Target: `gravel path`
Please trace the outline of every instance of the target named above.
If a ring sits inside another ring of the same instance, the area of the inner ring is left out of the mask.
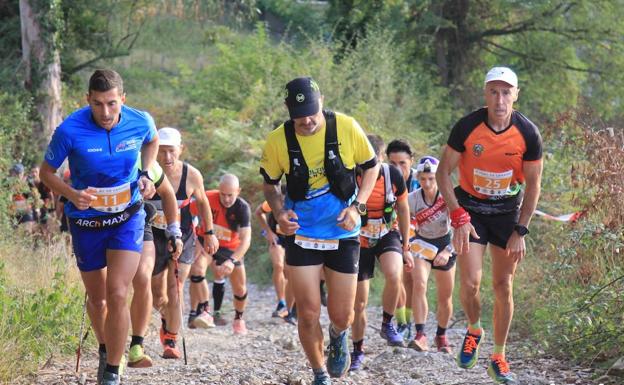
[[[165,360],[159,357],[161,350],[157,333],[159,321],[155,318],[146,339],[146,350],[154,360],[154,367],[147,369],[126,369],[122,384],[158,385],[163,384],[188,385],[210,384],[261,385],[309,385],[312,377],[298,339],[296,328],[279,319],[271,318],[275,300],[272,289],[250,286],[249,305],[245,315],[249,333],[245,336],[233,336],[231,325],[205,330],[185,330],[189,365],[184,365],[183,360]],[[482,357],[476,367],[470,370],[459,369],[454,362],[454,356],[435,352],[421,353],[411,349],[387,347],[378,333],[381,316],[381,309],[370,307],[368,312],[370,325],[367,330],[365,347],[366,353],[364,369],[350,374],[343,379],[333,379],[333,384],[410,385],[493,384],[486,372],[486,358],[492,347],[491,339],[486,337],[482,350]],[[508,355],[513,369],[518,375],[519,383],[528,385],[599,384],[616,384],[612,379],[591,380],[592,372],[548,358],[534,358],[522,361],[521,356],[526,354],[511,346]],[[49,362],[30,384],[61,385],[95,384],[95,373],[97,365],[96,348],[90,348],[84,355],[81,364],[82,372],[78,376],[73,371],[75,363],[72,359]],[[463,325],[448,330],[449,340],[456,350],[464,334]],[[426,332],[430,336],[435,335],[435,320],[429,316]],[[231,293],[228,286],[224,308],[227,314],[231,313]],[[328,323],[326,311],[322,310],[322,323],[325,331]]]

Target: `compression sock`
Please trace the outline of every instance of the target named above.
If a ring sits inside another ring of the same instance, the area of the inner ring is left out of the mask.
[[[223,281],[219,282],[215,281],[213,284],[213,292],[214,308],[215,312],[220,310],[223,300],[225,292],[225,282]]]

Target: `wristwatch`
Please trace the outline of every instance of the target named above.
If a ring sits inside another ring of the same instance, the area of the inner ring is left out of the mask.
[[[153,182],[153,180],[150,176],[148,171],[146,170],[144,170],[140,172],[139,177],[145,176],[143,177],[145,177],[151,181]]]
[[[351,205],[355,206],[355,207],[357,211],[360,216],[363,216],[367,214],[367,207],[365,203],[361,203],[356,200],[354,200]]]
[[[520,236],[524,236],[528,234],[529,234],[529,229],[525,226],[518,224],[517,223],[514,227],[514,231],[516,231]]]
[[[210,230],[206,230],[204,233],[204,235],[214,235],[214,230],[212,229],[208,229]]]

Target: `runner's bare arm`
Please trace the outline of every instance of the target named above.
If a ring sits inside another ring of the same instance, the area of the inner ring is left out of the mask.
[[[446,146],[443,152],[436,174],[436,180],[439,190],[447,205],[449,212],[451,213],[460,207],[454,192],[453,184],[451,179],[451,175],[458,165],[462,154],[447,146]],[[475,238],[479,238],[472,224],[468,222],[456,228],[453,233],[452,244],[459,255],[469,252],[469,247],[470,234]]]
[[[445,201],[450,212],[459,207],[459,205],[455,195],[451,175],[457,167],[461,157],[461,153],[456,151],[448,146],[445,146],[436,174],[436,180],[439,190]]]
[[[541,159],[536,161],[523,162],[523,172],[525,176],[526,187],[524,200],[520,209],[519,224],[528,227],[532,216],[536,208],[541,189],[541,178],[543,163]],[[511,235],[507,243],[506,248],[507,255],[516,263],[520,262],[524,257],[526,253],[526,245],[524,237],[514,231]]]
[[[157,135],[155,135],[152,141],[142,145],[141,152],[141,164],[143,170],[149,170],[154,162],[156,162],[156,157],[158,152],[159,144],[159,140]]]
[[[259,204],[254,212],[254,216],[255,215],[261,228],[266,231],[270,231],[265,215],[265,213],[262,209],[262,204]]]
[[[543,166],[543,162],[541,159],[537,161],[523,162],[523,172],[525,176],[526,189],[524,199],[520,211],[519,224],[528,227],[537,205],[541,190],[541,181]]]
[[[273,213],[277,213],[276,219],[285,235],[293,235],[299,227],[298,223],[295,221],[298,219],[296,213],[292,210],[284,210],[282,196],[279,184],[269,184],[265,182],[263,184],[263,189],[264,195]]]
[[[414,268],[414,262],[409,247],[410,218],[409,204],[407,199],[397,200],[397,212],[399,227],[402,239],[403,258],[406,265],[406,271],[409,272]]]
[[[178,228],[179,230],[178,213],[178,208],[177,201],[173,187],[164,174],[163,179],[156,191],[162,199],[162,207],[168,226],[178,221]],[[183,249],[183,241],[179,238],[175,240],[175,252],[172,253],[172,258],[176,259],[180,256]]]
[[[40,178],[46,186],[47,186],[52,190],[72,201],[77,208],[81,210],[86,210],[93,201],[97,199],[96,197],[88,193],[84,190],[76,190],[66,183],[58,176],[56,174],[56,169],[51,166],[44,160],[41,165],[40,170]]]
[[[191,195],[195,198],[200,217],[206,231],[209,231],[214,229],[212,212],[209,201],[205,194],[203,177],[199,171],[193,167],[189,165],[189,178],[187,181],[187,191],[192,191]],[[213,255],[217,250],[219,246],[218,240],[215,234],[210,235],[206,234],[204,236],[205,241],[204,246],[205,251],[210,255]]]
[[[407,199],[397,201],[397,212],[399,228],[402,237],[403,251],[409,249],[409,242],[410,222],[410,218],[409,205]]]
[[[371,194],[378,175],[379,175],[380,164],[378,161],[373,167],[366,169],[362,172],[362,177],[359,189],[356,198],[357,202],[366,203]],[[358,223],[360,216],[355,206],[353,204],[342,210],[337,218],[338,226],[350,232]]]
[[[251,225],[246,227],[240,227],[238,230],[240,242],[237,248],[233,252],[232,256],[236,261],[240,261],[244,257],[250,246],[251,240]]]
[[[270,245],[275,243],[275,235],[269,226],[265,215],[272,215],[272,212],[267,213],[266,214],[262,208],[263,204],[259,204],[254,213],[260,226],[266,233],[265,238],[269,241]]]
[[[380,163],[378,162],[372,167],[367,169],[362,172],[362,180],[356,198],[357,201],[361,203],[366,203],[368,200],[372,192],[378,176],[380,168]]]

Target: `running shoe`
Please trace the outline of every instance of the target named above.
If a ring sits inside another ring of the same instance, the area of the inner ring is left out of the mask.
[[[408,347],[414,349],[418,351],[428,351],[428,345],[427,338],[425,334],[421,332],[418,332],[413,340],[409,343]]]
[[[233,327],[233,333],[236,335],[246,335],[248,331],[246,327],[245,321],[242,319],[235,319],[232,325]]]
[[[497,383],[502,384],[516,384],[515,375],[510,371],[508,362],[506,361],[504,357],[496,356],[498,357],[492,357],[489,363],[487,371],[489,376]]]
[[[102,380],[99,385],[119,385],[120,383],[120,375],[108,372],[104,372],[103,375]]]
[[[228,322],[220,311],[216,311],[214,314],[214,322],[216,326],[224,326],[228,324]]]
[[[403,336],[398,333],[394,326],[392,322],[387,322],[389,323],[382,322],[380,332],[380,336],[387,341],[388,345],[393,346],[399,346],[404,347]]]
[[[99,353],[98,362],[98,366],[97,375],[96,380],[97,378],[97,384],[101,384],[106,366],[107,356],[106,352],[97,352]]]
[[[164,348],[162,357],[166,359],[178,359],[181,357],[181,353],[176,344],[176,336],[168,333],[165,337],[163,348]]]
[[[348,341],[347,330],[344,330],[338,337],[334,338],[330,334],[329,351],[327,361],[327,371],[331,377],[342,377],[348,370],[350,368],[351,358],[349,350]]]
[[[331,380],[329,376],[325,373],[324,373],[320,375],[315,375],[312,385],[331,385]]]
[[[272,316],[274,318],[285,318],[289,313],[287,307],[284,305],[278,304],[276,309],[273,311]]]
[[[476,335],[472,334],[467,331],[460,350],[457,357],[457,363],[460,368],[469,369],[475,366],[477,362],[478,357],[479,345],[484,335],[483,329],[481,329],[481,335]]]
[[[191,320],[189,318],[189,328],[203,328],[201,329],[213,328],[215,327],[215,323],[213,318],[211,314],[204,309],[200,314],[196,316]]]
[[[439,352],[446,353],[452,353],[452,350],[448,341],[446,337],[446,335],[436,335],[435,339],[435,343],[437,347],[437,351]]]
[[[292,313],[294,312],[289,312],[289,314],[287,316],[283,318],[285,322],[295,326],[297,325],[297,321],[296,314]]]
[[[407,343],[411,341],[413,339],[412,328],[412,324],[413,323],[410,322],[403,324],[397,324],[397,332],[403,336],[403,340]]]
[[[353,351],[351,354],[351,362],[350,366],[349,371],[356,371],[361,369],[363,364],[364,356],[364,352],[362,351]]]
[[[128,367],[135,368],[147,368],[153,366],[152,360],[149,356],[145,354],[143,345],[137,344],[132,346],[131,345],[128,355]]]

